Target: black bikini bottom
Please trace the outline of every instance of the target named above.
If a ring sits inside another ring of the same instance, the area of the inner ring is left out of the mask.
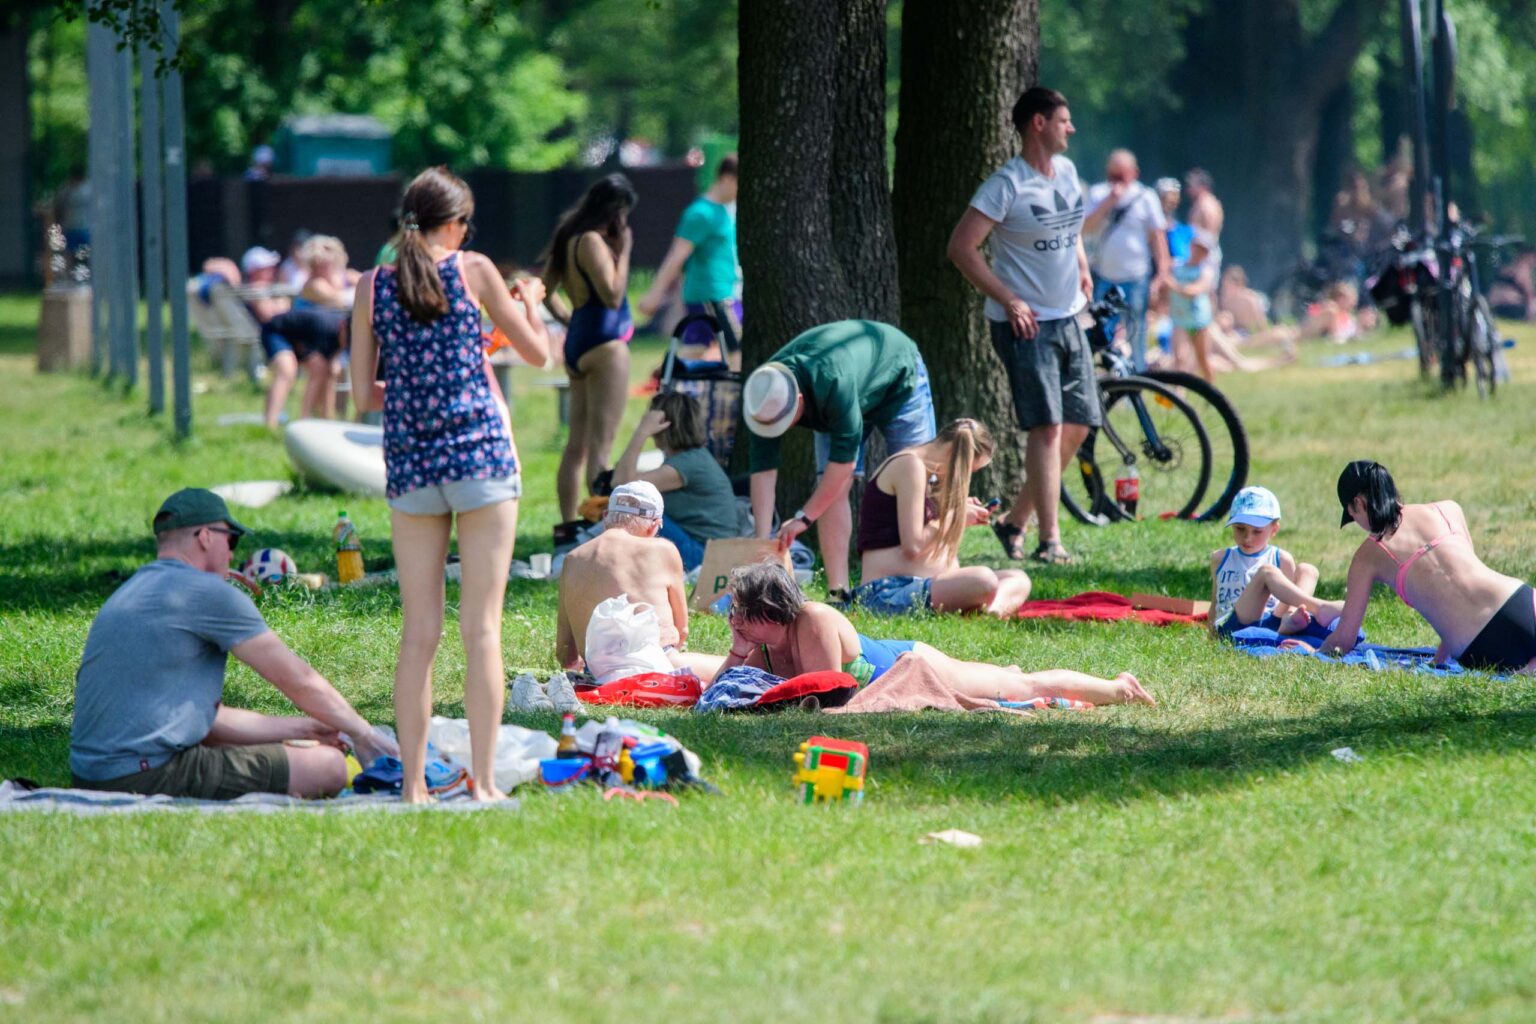
[[[1484,671],[1512,672],[1525,668],[1536,655],[1536,598],[1530,585],[1522,585],[1493,616],[1457,659],[1464,667]]]

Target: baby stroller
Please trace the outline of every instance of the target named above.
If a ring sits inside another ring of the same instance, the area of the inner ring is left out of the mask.
[[[742,378],[739,371],[730,369],[729,357],[741,349],[729,317],[706,314],[695,314],[684,318],[675,326],[659,379],[661,393],[675,390],[689,395],[700,403],[705,413],[708,449],[722,467],[728,469],[735,436],[741,413]],[[705,324],[717,340],[721,351],[721,360],[690,360],[681,358],[678,354],[682,339],[690,326],[696,323]]]

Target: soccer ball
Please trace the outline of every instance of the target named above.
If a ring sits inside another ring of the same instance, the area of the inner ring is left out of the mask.
[[[295,562],[286,552],[276,548],[265,548],[255,551],[243,565],[241,569],[243,574],[264,584],[281,582],[288,576],[297,575],[298,569]]]

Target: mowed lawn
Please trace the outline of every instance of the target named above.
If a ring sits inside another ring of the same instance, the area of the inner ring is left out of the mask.
[[[911,636],[972,659],[1139,674],[1162,705],[1014,718],[930,714],[868,717],[647,715],[699,752],[722,797],[685,797],[677,808],[523,789],[520,811],[480,815],[0,817],[0,1020],[717,1021],[1532,1021],[1536,1012],[1536,683],[1343,669],[1301,658],[1257,661],[1216,646],[1197,628],[923,619],[900,624],[858,619],[867,633]],[[288,476],[281,441],[258,428],[215,426],[218,413],[259,408],[258,394],[200,371],[194,439],[177,445],[138,393],[127,398],[87,378],[34,373],[35,298],[7,297],[0,314],[0,775],[66,785],[73,674],[95,609],[152,550],[147,523],[161,498],[176,487]],[[1391,467],[1409,499],[1460,499],[1483,557],[1505,572],[1536,580],[1536,331],[1517,331],[1516,382],[1489,404],[1419,384],[1411,361],[1323,369],[1332,347],[1308,349],[1296,367],[1223,381],[1249,424],[1257,481],[1277,492],[1287,513],[1279,543],[1323,567],[1323,592],[1338,595],[1358,530],[1339,531],[1333,479],[1344,460],[1372,456]],[[375,721],[387,722],[400,607],[393,591],[270,594],[261,605],[271,625]],[[1102,589],[1208,596],[1207,554],[1227,542],[1219,526],[1152,522],[1096,530],[1066,525],[1079,565],[1036,573],[1039,597]],[[371,569],[390,563],[384,501],[299,493],[240,517],[310,571],[327,568],[329,527],[339,506],[358,521]],[[560,432],[543,372],[520,371],[515,408],[527,490],[518,555],[548,549]],[[795,745],[820,730],[870,744],[869,798],[859,809],[799,807],[788,779]],[[512,583],[504,632],[507,666],[553,669],[553,585]],[[1378,642],[1432,644],[1432,632],[1386,592],[1378,592],[1365,627]],[[450,621],[436,671],[438,713],[461,716],[462,655]],[[232,670],[229,702],[280,712],[286,702],[242,667]],[[918,845],[922,834],[951,827],[982,835],[980,849]],[[725,624],[703,619],[693,629],[697,649],[725,651]],[[981,529],[967,539],[966,557],[1001,565],[995,540]],[[1362,347],[1387,354],[1409,343],[1396,333]],[[1329,751],[1347,745],[1364,760],[1342,764]],[[654,364],[659,349],[637,345],[637,366]],[[553,730],[554,716],[508,719]]]

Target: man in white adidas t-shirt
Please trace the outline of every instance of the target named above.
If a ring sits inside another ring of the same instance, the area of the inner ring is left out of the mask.
[[[1151,284],[1168,282],[1171,267],[1166,236],[1167,222],[1158,196],[1139,181],[1139,168],[1133,152],[1119,148],[1111,153],[1106,163],[1106,180],[1088,189],[1083,231],[1094,244],[1095,254],[1091,261],[1094,280],[1093,298],[1096,302],[1112,288],[1119,288],[1127,305],[1126,332],[1137,371],[1146,368],[1145,322]],[[1113,320],[1105,325],[1112,337],[1117,326]]]
[[[1039,517],[1039,544],[1032,557],[1042,563],[1063,563],[1072,560],[1061,544],[1058,511],[1061,472],[1101,416],[1091,350],[1076,316],[1085,306],[1093,284],[1080,234],[1085,214],[1083,196],[1074,164],[1063,155],[1074,130],[1065,98],[1057,91],[1035,86],[1024,93],[1014,107],[1012,120],[1021,137],[1021,152],[981,184],[949,241],[947,254],[964,276],[986,296],[985,311],[995,349],[1007,372],[1019,426],[1027,432],[1025,463],[1027,480],[1010,511],[993,525],[1010,558],[1023,558],[1023,532],[1032,511]],[[993,264],[989,266],[979,249],[989,238]]]

